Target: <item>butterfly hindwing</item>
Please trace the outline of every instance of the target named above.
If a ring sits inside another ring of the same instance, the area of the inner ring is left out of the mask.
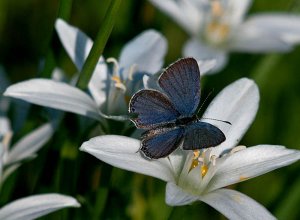
[[[167,96],[158,91],[154,90],[145,89],[141,90],[132,96],[129,106],[129,112],[137,114],[137,117],[132,119],[135,124],[137,128],[149,129],[157,126],[162,123],[169,122],[175,120],[179,115],[178,111],[174,108],[171,102]]]
[[[176,109],[181,115],[186,116],[191,116],[195,114],[200,102],[200,73],[198,65],[196,60],[192,58],[185,58],[179,60],[171,65],[163,72],[158,81],[159,85],[170,99]]]
[[[148,158],[152,159],[156,159],[168,156],[171,153],[181,144],[184,132],[183,128],[176,127],[176,128],[167,129],[163,128],[158,128],[150,130],[145,133],[142,138],[141,145],[141,149],[140,149],[144,155]]]
[[[184,136],[183,149],[186,150],[192,150],[206,148],[213,147],[218,145],[224,141],[226,139],[224,134],[220,129],[215,126],[205,122],[198,122],[200,121],[189,124],[185,128]]]

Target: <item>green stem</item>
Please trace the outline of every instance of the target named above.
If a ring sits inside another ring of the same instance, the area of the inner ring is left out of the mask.
[[[72,4],[72,0],[61,0],[60,3],[59,11],[58,13],[58,17],[61,18],[65,20],[69,20],[71,14]]]
[[[86,88],[94,70],[96,65],[99,60],[99,59],[102,54],[106,44],[114,25],[115,21],[118,16],[117,15],[118,10],[122,0],[112,0],[107,11],[102,25],[100,28],[95,41],[91,50],[83,66],[77,85],[80,89],[86,89]]]

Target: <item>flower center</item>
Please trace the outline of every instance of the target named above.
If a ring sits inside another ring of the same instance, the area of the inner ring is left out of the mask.
[[[210,151],[209,149],[205,149],[203,150],[196,150],[192,153],[194,154],[191,165],[189,169],[189,172],[193,169],[200,165],[201,166],[200,170],[201,174],[201,177],[204,178],[204,177],[207,173],[209,168],[209,166],[212,162],[213,165],[215,165],[215,158],[217,158],[213,155],[214,156],[209,156],[209,158],[207,158],[207,156]]]
[[[200,169],[200,173],[202,178],[204,178],[208,171],[211,165],[214,166],[215,166],[218,158],[220,158],[215,155],[211,154],[212,152],[212,148],[207,148],[209,149],[195,150],[193,152],[193,158],[188,172],[189,172],[193,169],[199,166],[201,166]],[[223,156],[231,155],[242,150],[246,149],[246,146],[240,145],[233,148],[227,153],[220,155],[220,157],[225,157]],[[240,177],[243,178],[245,177]]]
[[[223,6],[219,0],[212,0],[211,3],[211,12],[209,18],[210,19],[206,22],[204,36],[205,40],[209,43],[216,46],[222,45],[226,40],[227,42],[230,32],[230,27],[225,16],[225,12]]]

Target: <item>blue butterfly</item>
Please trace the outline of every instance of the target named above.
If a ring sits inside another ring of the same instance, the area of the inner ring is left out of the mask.
[[[193,58],[183,58],[170,65],[159,77],[158,83],[164,93],[157,90],[147,89],[140,90],[132,96],[129,105],[129,112],[137,115],[132,120],[137,128],[147,130],[142,134],[141,146],[140,150],[146,158],[152,159],[156,159],[168,156],[171,153],[181,144],[184,150],[193,150],[217,146],[226,139],[224,133],[217,127],[208,123],[200,121],[197,115],[200,108],[200,73],[197,61]]]

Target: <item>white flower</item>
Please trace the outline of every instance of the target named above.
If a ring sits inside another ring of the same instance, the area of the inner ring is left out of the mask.
[[[131,96],[135,92],[143,87],[143,77],[146,84],[149,78],[161,69],[166,51],[167,45],[165,38],[158,32],[153,30],[146,30],[124,46],[118,61],[109,57],[108,61],[113,63],[114,67],[112,73],[108,68],[102,56],[96,67],[88,86],[92,97],[79,89],[66,83],[45,79],[34,79],[15,84],[9,87],[4,94],[4,95],[21,99],[32,103],[75,113],[89,117],[100,121],[104,118],[112,118],[118,120],[125,119],[114,115],[127,114],[128,110],[127,104]],[[66,50],[80,72],[93,43],[87,36],[78,29],[69,25],[59,18],[56,23],[56,29],[63,44]],[[208,60],[204,61],[199,61],[202,75],[209,71],[215,64],[215,60]]]
[[[293,45],[300,42],[300,16],[286,13],[262,13],[249,16],[245,21],[244,18],[253,0],[163,0],[148,0],[171,17],[188,32],[191,38],[186,44],[183,50],[184,56],[192,56],[198,59],[216,58],[217,64],[215,71],[222,69],[227,62],[228,56],[228,52],[235,51],[255,53],[276,52],[285,52],[291,50]]]
[[[104,113],[111,115],[127,114],[127,104],[133,92],[141,88],[143,84],[142,79],[143,75],[152,75],[161,69],[166,51],[167,45],[165,38],[158,32],[154,30],[147,30],[126,44],[122,50],[119,58],[119,62],[113,58],[106,59],[113,64],[113,69],[109,69],[103,57],[101,57],[94,71],[88,86],[90,92],[92,97],[75,87],[65,83],[44,79],[36,79],[30,80],[13,85],[6,90],[5,95],[22,99],[37,104],[83,115],[99,120],[106,116]],[[78,29],[69,25],[59,18],[56,22],[56,29],[63,45],[79,71],[80,71],[88,55],[93,43],[91,39]]]
[[[77,200],[69,196],[62,195],[58,194],[51,193],[53,194],[45,194],[30,196],[20,199],[14,201],[6,205],[0,209],[0,219],[5,220],[30,220],[35,219],[53,212],[63,208],[70,207],[81,207]]]
[[[166,158],[162,158],[157,160],[146,160],[137,152],[140,147],[140,141],[132,138],[114,135],[107,135],[94,138],[86,142],[81,146],[81,150],[86,151],[101,160],[114,166],[124,169],[148,175],[161,179],[167,182],[166,191],[166,203],[172,206],[184,205],[196,201],[203,201],[216,209],[230,219],[274,219],[274,217],[262,206],[250,198],[243,194],[233,190],[222,188],[235,183],[237,183],[258,176],[275,169],[292,163],[300,159],[300,151],[287,149],[283,146],[265,145],[260,145],[247,148],[243,147],[235,147],[251,124],[256,114],[258,108],[259,96],[258,88],[252,80],[244,78],[233,83],[224,89],[213,101],[209,106],[203,117],[220,119],[230,121],[232,125],[227,124],[216,121],[208,121],[220,128],[226,136],[226,141],[217,147],[202,151],[197,157],[190,151],[177,150]]]
[[[39,127],[31,132],[25,136],[12,146],[10,148],[10,142],[12,135],[12,131],[10,127],[10,121],[5,117],[0,117],[0,185],[8,176],[10,174],[21,165],[21,162],[26,159],[29,159],[35,157],[35,153],[50,139],[54,132],[55,128],[54,124],[50,123],[47,123]]]

